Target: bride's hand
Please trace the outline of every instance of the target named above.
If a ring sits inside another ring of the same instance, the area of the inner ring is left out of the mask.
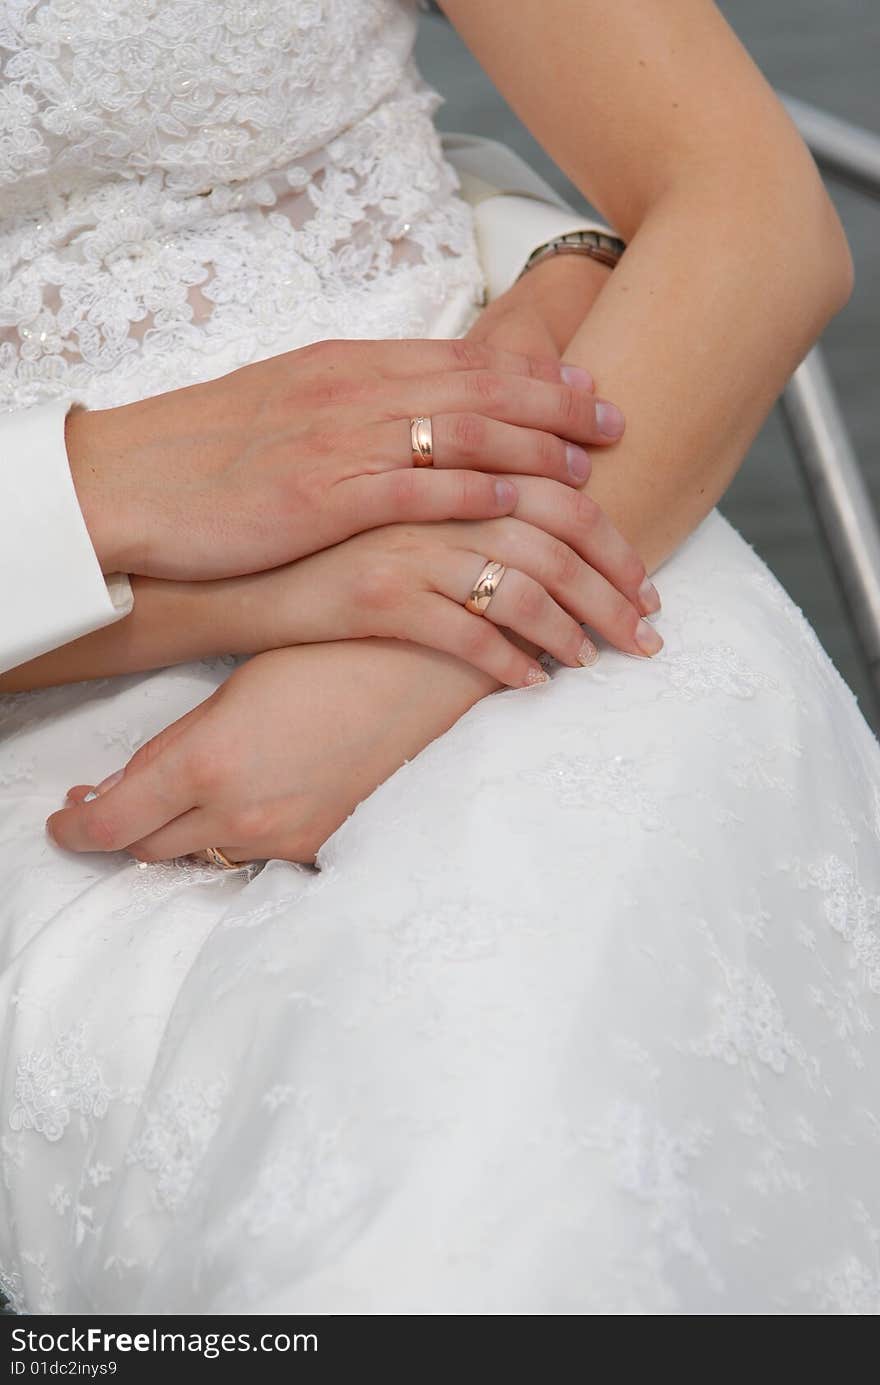
[[[585,255],[567,254],[549,257],[531,269],[481,311],[467,335],[467,340],[540,359],[559,360],[608,281],[611,271],[608,267]]]
[[[66,438],[75,486],[102,568],[158,577],[198,581],[268,569],[332,545],[366,529],[394,522],[487,517],[509,512],[516,492],[486,472],[527,473],[577,485],[590,467],[584,446],[608,445],[623,432],[620,412],[594,397],[589,373],[549,357],[539,360],[477,341],[325,342],[250,365],[219,379],[104,411],[70,413]],[[434,468],[412,468],[410,419],[420,414],[433,418]]]
[[[85,801],[89,785],[73,788],[68,806],[50,818],[48,828],[59,845],[78,851],[129,851],[143,861],[157,861],[217,846],[233,860],[277,858],[308,861],[349,812],[397,767],[454,722],[489,687],[472,666],[491,667],[493,640],[501,647],[500,679],[519,657],[524,668],[537,667],[484,619],[475,616],[471,669],[437,652],[401,641],[341,639],[258,655],[240,668],[209,699],[142,747],[124,769],[98,785],[98,797]],[[379,592],[393,591],[392,609],[398,602],[399,579],[408,580],[425,617],[439,629],[448,615],[467,615],[425,585],[425,570],[455,573],[482,563],[472,545],[487,539],[500,544],[502,522],[424,526],[412,532],[390,529],[399,546],[386,552],[399,567],[385,569]],[[590,661],[580,629],[541,588],[513,581],[510,613],[495,615],[551,646],[559,629],[560,653],[568,662]],[[362,568],[357,547],[368,560],[383,536],[370,534],[340,546],[350,591],[335,596],[343,622],[357,605],[355,587]],[[571,550],[572,572],[561,581],[596,595],[605,583]],[[560,545],[540,530],[514,518],[506,541],[525,552],[534,541]],[[553,513],[553,484],[534,479],[530,503],[549,526],[560,521]],[[633,628],[639,614],[620,592],[608,585],[607,594]],[[319,603],[323,584],[311,573],[305,586],[312,603]],[[295,565],[288,575],[334,559],[329,552]],[[443,644],[442,636],[429,628],[414,636]],[[501,601],[505,583],[520,574],[506,575],[489,609]],[[625,544],[610,564],[630,561]],[[286,599],[277,585],[266,590],[273,600]],[[460,680],[450,699],[449,672]],[[539,597],[535,615],[529,612],[532,591]],[[593,517],[600,530],[605,522],[597,509]]]
[[[544,680],[536,660],[501,632],[505,629],[570,666],[593,664],[598,652],[581,628],[582,622],[627,653],[649,656],[659,652],[663,639],[641,616],[658,611],[660,600],[638,557],[590,498],[540,478],[522,478],[517,516],[482,521],[390,526],[374,529],[288,567],[248,580],[254,585],[249,598],[250,623],[260,628],[263,648],[376,636],[410,640],[458,657],[505,685],[518,687]],[[491,560],[507,568],[483,616],[468,612],[464,606],[484,567]]]
[[[86,784],[70,790],[69,805],[49,818],[48,830],[59,846],[81,852],[129,851],[142,861],[159,861],[218,846],[232,860],[271,859],[311,861],[319,847],[361,800],[426,743],[425,710],[437,735],[454,722],[474,695],[450,707],[443,691],[446,657],[401,643],[368,640],[309,646],[260,654],[241,667],[211,697],[139,749],[123,771],[99,785],[98,797],[85,802]]]

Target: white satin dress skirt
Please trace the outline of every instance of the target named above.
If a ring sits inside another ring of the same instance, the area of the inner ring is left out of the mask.
[[[878,1314],[880,1302],[880,752],[855,703],[797,609],[742,539],[714,513],[661,570],[663,654],[644,662],[605,648],[593,669],[555,668],[546,686],[491,695],[372,794],[322,848],[317,870],[275,861],[251,877],[184,861],[144,867],[125,856],[68,855],[47,840],[43,825],[70,784],[112,773],[147,739],[209,695],[230,673],[227,660],[0,699],[0,1283],[16,1308],[34,1313],[623,1314]],[[204,25],[183,45],[184,0],[158,0],[146,32],[139,0],[76,0],[78,25],[46,6],[41,29],[13,5],[0,44],[42,45],[42,61],[9,67],[6,94],[34,152],[32,177],[6,179],[16,199],[0,217],[10,274],[0,346],[0,404],[11,409],[68,392],[98,406],[147,395],[322,336],[444,335],[464,330],[481,283],[468,216],[431,127],[434,99],[408,64],[415,17],[405,0],[260,0],[260,45],[234,0],[216,0],[226,26]],[[124,20],[135,34],[136,60],[113,37]],[[138,105],[153,62],[153,101]]]

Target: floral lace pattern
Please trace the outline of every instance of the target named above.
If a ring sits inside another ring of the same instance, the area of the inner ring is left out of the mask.
[[[141,1165],[156,1177],[155,1196],[159,1206],[172,1212],[183,1205],[198,1163],[217,1129],[225,1088],[222,1081],[167,1090],[162,1093],[157,1110],[145,1112],[143,1128],[127,1149],[126,1163]]]
[[[318,871],[273,862],[251,879],[200,868],[68,859],[46,843],[39,825],[86,748],[97,773],[114,768],[125,727],[146,738],[205,697],[229,672],[224,662],[7,699],[1,713],[6,775],[0,789],[2,1051],[10,1057],[0,1110],[0,1263],[7,1294],[28,1311],[236,1311],[860,1314],[880,1311],[877,1288],[880,1021],[876,951],[880,911],[876,805],[879,752],[848,694],[796,618],[780,618],[779,598],[742,541],[715,515],[663,571],[663,630],[673,672],[605,650],[595,670],[556,670],[547,688],[490,697],[370,797],[324,847]],[[722,655],[705,672],[698,660],[722,622]]]
[[[439,98],[418,79],[409,59],[415,21],[413,6],[394,0],[211,0],[118,0],[7,0],[0,18],[0,407],[21,408],[51,397],[76,397],[98,407],[138,398],[324,337],[427,335],[428,320],[453,288],[470,289],[476,302],[481,286],[468,208],[455,197],[456,178],[442,156],[431,118]]]
[[[27,1053],[18,1061],[14,1091],[14,1104],[9,1115],[9,1125],[15,1131],[32,1130],[52,1142],[61,1139],[74,1113],[99,1119],[105,1115],[108,1108],[110,1093],[103,1080],[98,1064],[86,1048],[82,1030],[80,1026],[59,1039],[52,1049]]]

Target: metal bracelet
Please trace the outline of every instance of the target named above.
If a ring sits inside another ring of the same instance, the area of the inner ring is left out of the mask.
[[[544,260],[563,254],[579,254],[593,259],[607,267],[613,269],[618,263],[626,248],[625,242],[618,237],[592,230],[570,232],[538,246],[530,255],[518,278],[522,278],[528,271]]]

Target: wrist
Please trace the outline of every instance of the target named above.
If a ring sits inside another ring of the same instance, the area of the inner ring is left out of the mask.
[[[121,497],[113,493],[108,483],[107,468],[112,455],[105,436],[107,411],[89,412],[81,408],[74,408],[68,413],[65,423],[65,444],[73,483],[91,541],[102,570],[105,574],[130,571],[126,556],[130,549],[130,543],[126,535],[127,517]]]
[[[576,254],[557,254],[541,260],[525,273],[512,288],[511,292],[518,290],[528,294],[533,298],[571,296],[588,309],[609,280],[612,270],[589,256]]]
[[[476,324],[476,332],[482,336],[494,324],[503,324],[509,315],[518,318],[537,319],[558,353],[564,352],[572,338],[588,317],[613,272],[609,268],[586,256],[569,254],[550,257],[538,263],[518,280],[506,293],[492,302]]]
[[[343,615],[332,611],[333,581],[325,582],[320,563],[322,552],[280,567],[237,577],[190,584],[196,588],[209,588],[212,593],[211,613],[222,611],[222,630],[225,641],[224,652],[250,656],[276,649],[349,638],[354,632],[347,628]],[[326,610],[329,598],[331,610]]]
[[[225,655],[244,656],[254,655],[276,647],[267,628],[269,613],[252,590],[252,579],[246,577],[200,582],[187,582],[147,577],[134,577],[132,581],[135,597],[136,632],[141,647],[149,653],[149,660],[140,667],[151,667]]]

